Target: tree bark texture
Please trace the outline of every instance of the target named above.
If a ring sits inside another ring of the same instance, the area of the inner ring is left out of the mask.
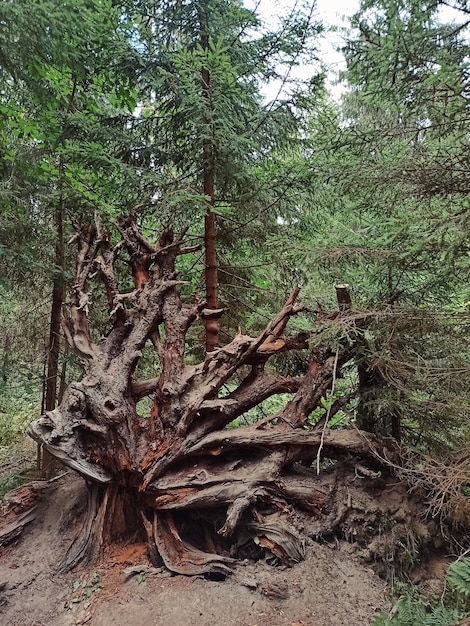
[[[57,389],[61,343],[61,331],[62,311],[65,295],[65,285],[62,270],[64,266],[64,257],[63,206],[61,201],[55,211],[56,240],[55,249],[55,270],[52,291],[48,346],[46,362],[46,375],[43,385],[43,411],[50,411],[55,408],[57,400]],[[58,462],[44,447],[38,449],[38,468],[44,478],[49,479],[53,476]]]
[[[207,201],[204,228],[205,272],[206,300],[208,309],[215,311],[218,307],[218,270],[216,236],[216,216],[214,212],[215,194],[215,160],[214,115],[211,84],[211,74],[209,68],[203,67],[201,73],[202,94],[206,112],[205,117],[205,135],[203,141],[203,192]],[[204,318],[206,342],[206,352],[211,352],[217,347],[219,339],[219,318],[215,314]],[[200,30],[201,46],[206,52],[209,48],[209,38],[207,28],[208,17],[204,9],[199,5],[198,11]]]
[[[210,573],[225,574],[234,566],[240,533],[257,538],[256,543],[288,563],[302,557],[302,540],[281,513],[295,505],[320,516],[327,494],[315,487],[315,473],[298,470],[310,466],[320,450],[323,457],[337,458],[353,456],[378,468],[397,453],[392,444],[356,429],[331,431],[322,420],[315,424],[309,416],[327,398],[340,367],[350,359],[348,354],[317,346],[309,349],[309,333],[287,335],[288,319],[306,309],[297,303],[298,289],[294,290],[280,311],[256,338],[239,332],[229,343],[208,353],[202,363],[187,364],[185,342],[189,326],[203,318],[207,303],[200,301],[183,302],[178,288],[182,283],[174,267],[177,257],[191,250],[184,247],[185,230],[176,235],[169,226],[154,244],[144,237],[131,216],[118,222],[122,241],[113,247],[108,236],[90,225],[79,232],[77,266],[68,313],[63,321],[64,332],[82,367],[84,376],[66,389],[61,404],[32,423],[28,433],[58,459],[81,474],[87,482],[89,494],[88,512],[80,535],[64,559],[63,570],[94,558],[104,543],[139,529],[149,542],[149,554],[154,561],[161,559],[170,570],[185,574]],[[93,338],[88,321],[90,281],[100,278],[107,295],[111,330],[98,341]],[[276,375],[267,365],[271,357],[290,350],[304,350],[310,357],[305,376],[288,377]],[[236,427],[235,421],[268,398],[290,392],[290,400],[276,413],[248,426]],[[136,378],[136,367],[146,344],[153,346],[159,374],[143,381]],[[120,290],[116,267],[118,259],[127,262],[135,284],[133,290]],[[139,417],[136,404],[145,397],[154,398],[149,417]],[[338,409],[330,408],[328,418]]]

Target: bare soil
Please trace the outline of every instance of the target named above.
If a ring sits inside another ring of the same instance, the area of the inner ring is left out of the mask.
[[[84,569],[63,575],[57,574],[57,565],[76,532],[84,499],[84,481],[76,475],[70,473],[43,487],[38,485],[38,515],[15,541],[3,548],[0,554],[0,623],[11,626],[68,626],[86,624],[93,626],[149,625],[176,626],[212,626],[219,623],[228,626],[311,626],[368,625],[376,611],[390,609],[386,583],[361,559],[356,544],[346,541],[318,542],[308,539],[306,560],[290,568],[269,565],[265,560],[242,562],[233,575],[223,581],[208,580],[202,577],[173,576],[165,570],[150,567],[144,544],[136,543],[112,546],[94,569]],[[133,566],[140,566],[141,570],[126,576],[124,571]]]

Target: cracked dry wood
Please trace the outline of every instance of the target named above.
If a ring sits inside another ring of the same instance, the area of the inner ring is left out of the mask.
[[[299,290],[295,288],[281,309],[256,338],[238,332],[227,344],[206,354],[201,363],[188,363],[186,342],[189,329],[203,318],[220,316],[223,310],[211,310],[197,297],[183,299],[179,290],[183,284],[174,265],[179,255],[194,253],[194,247],[185,245],[186,228],[176,235],[169,225],[155,242],[147,241],[132,215],[117,222],[123,240],[112,248],[112,238],[91,225],[79,230],[77,262],[70,303],[64,321],[65,336],[77,355],[83,371],[82,379],[69,386],[59,407],[31,423],[28,433],[61,461],[83,476],[89,488],[88,511],[80,534],[61,565],[65,570],[94,558],[107,541],[139,527],[148,541],[155,562],[158,552],[168,568],[181,573],[228,573],[235,562],[226,554],[229,544],[236,545],[239,530],[261,522],[259,517],[279,508],[287,512],[292,503],[320,516],[328,494],[317,488],[315,474],[302,475],[292,469],[296,461],[309,466],[323,437],[323,455],[334,459],[352,455],[375,470],[397,453],[392,444],[353,429],[342,431],[325,429],[323,436],[310,421],[311,412],[320,407],[341,367],[351,358],[347,350],[333,351],[327,346],[308,346],[323,312],[312,313],[312,331],[288,335],[288,322],[294,315],[312,311],[297,302]],[[101,280],[107,301],[110,327],[106,334],[91,333],[87,311],[95,302],[89,296],[92,281]],[[287,393],[292,395],[283,408],[252,426],[229,428],[233,421],[271,397]],[[276,354],[304,350],[307,365],[305,374],[293,377],[277,375],[267,364]],[[201,516],[194,546],[184,538],[180,512]],[[137,367],[146,346],[154,349],[155,367],[149,378],[139,380]],[[293,560],[275,541],[276,529],[259,541],[274,554]],[[149,396],[153,405],[147,418],[139,416],[137,402]],[[122,265],[127,262],[134,286],[123,289]],[[287,542],[283,520],[273,521]],[[344,405],[338,400],[329,411],[330,417]]]

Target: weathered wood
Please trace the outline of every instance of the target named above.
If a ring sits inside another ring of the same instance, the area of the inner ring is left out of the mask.
[[[315,481],[312,475],[307,478],[305,477],[301,478],[292,476],[284,476],[280,482],[280,489],[286,500],[294,503],[300,508],[308,511],[316,516],[320,516],[325,504],[327,494],[321,489],[315,486]]]
[[[247,524],[248,531],[254,534],[258,539],[259,545],[267,548],[284,563],[290,564],[302,561],[305,556],[305,541],[293,527],[289,524],[279,515],[276,514],[261,522],[251,522]]]
[[[210,451],[220,453],[229,449],[248,448],[290,446],[298,446],[302,448],[319,446],[322,439],[322,433],[314,431],[286,428],[282,425],[263,430],[257,429],[256,425],[211,433],[192,446],[188,453],[192,454]],[[379,466],[387,461],[396,459],[398,454],[398,447],[390,440],[383,440],[368,432],[355,429],[333,430],[327,429],[323,436],[324,455],[328,457],[329,453],[335,457],[341,453],[348,454],[354,454],[376,462]]]
[[[26,526],[36,519],[39,511],[39,504],[45,491],[50,486],[50,481],[42,480],[37,480],[17,488],[5,494],[2,503],[2,517],[0,521],[0,546],[6,545],[20,536]]]
[[[148,555],[150,560],[153,565],[159,567],[163,565],[163,560],[161,556],[158,551],[155,540],[154,528],[155,518],[156,513],[153,513],[154,522],[152,523],[148,520],[144,512],[141,510],[141,516],[144,526],[147,537],[148,549]]]
[[[23,531],[26,525],[35,520],[37,516],[37,505],[34,505],[33,507],[19,514],[10,522],[0,524],[0,546],[6,545],[18,537]]]
[[[314,472],[301,474],[292,469],[297,461],[308,467],[321,444],[324,457],[339,458],[353,455],[375,468],[398,456],[392,444],[355,429],[333,431],[310,423],[310,415],[329,394],[342,366],[351,358],[345,349],[332,351],[328,346],[309,347],[310,332],[288,335],[288,321],[297,314],[312,311],[298,302],[299,288],[294,289],[279,312],[255,338],[239,332],[223,346],[217,347],[214,337],[201,363],[187,363],[186,340],[189,327],[199,320],[216,322],[224,311],[214,302],[183,301],[180,292],[182,282],[174,266],[178,256],[195,250],[185,245],[186,228],[176,235],[170,224],[155,242],[146,240],[132,215],[117,222],[123,240],[112,248],[112,238],[93,226],[79,230],[76,271],[64,331],[82,366],[83,377],[68,387],[59,406],[33,422],[27,432],[49,452],[82,475],[89,485],[88,511],[78,537],[61,564],[63,571],[96,558],[103,543],[119,538],[126,532],[146,532],[151,560],[159,563],[160,556],[171,571],[187,574],[216,572],[226,574],[234,564],[220,546],[236,542],[239,529],[256,533],[261,545],[289,563],[303,557],[296,533],[277,516],[263,521],[259,511],[285,510],[292,503],[320,517],[328,494],[318,487]],[[101,280],[107,299],[110,330],[100,341],[89,329],[88,315],[92,277]],[[204,542],[190,546],[175,523],[180,510],[190,509],[193,516],[217,512],[218,525],[204,527]],[[230,428],[234,420],[274,395],[293,394],[283,408],[252,426]],[[273,356],[292,350],[303,351],[308,362],[306,374],[293,377],[276,375],[268,363]],[[139,381],[137,365],[147,344],[152,346],[157,364],[149,379]],[[134,285],[122,292],[117,279],[116,262],[127,262]],[[152,408],[148,417],[140,418],[136,404],[145,397],[152,397]]]
[[[166,566],[169,570],[180,574],[189,575],[198,575],[208,573],[216,573],[228,575],[235,564],[235,560],[229,557],[216,554],[210,554],[198,549],[182,539],[170,512],[161,512],[156,515],[155,534],[155,539],[158,550]]]
[[[59,565],[59,572],[68,572],[79,564],[86,564],[93,560],[97,555],[102,545],[106,513],[110,491],[109,489],[103,489],[97,485],[92,484],[88,486],[88,504],[85,518],[81,529],[76,539],[72,544]]]
[[[352,305],[350,290],[350,285],[345,283],[343,284],[336,284],[335,287],[339,309],[340,312],[345,312],[350,310]]]

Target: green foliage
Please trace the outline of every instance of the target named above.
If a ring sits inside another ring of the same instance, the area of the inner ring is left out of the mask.
[[[266,104],[260,96],[260,82],[280,78],[282,73],[311,54],[316,34],[321,30],[310,9],[291,12],[275,33],[263,28],[255,13],[244,8],[240,2],[209,0],[200,3],[140,2],[97,0],[62,3],[60,10],[54,1],[4,2],[0,16],[6,27],[0,34],[2,85],[0,108],[5,121],[0,130],[0,139],[5,157],[0,195],[9,212],[0,218],[0,244],[7,253],[0,258],[5,273],[30,275],[32,267],[38,270],[35,279],[48,284],[54,259],[55,214],[59,205],[65,227],[64,241],[72,237],[75,225],[94,219],[98,213],[104,225],[111,228],[116,217],[138,204],[145,223],[156,232],[171,218],[178,226],[190,221],[189,235],[199,242],[203,232],[207,198],[202,193],[203,142],[210,140],[215,150],[215,207],[219,227],[218,235],[224,258],[221,262],[221,301],[232,308],[233,318],[227,331],[252,322],[250,313],[241,321],[236,314],[246,304],[254,310],[264,306],[271,293],[265,295],[251,266],[267,263],[261,248],[265,233],[274,227],[276,197],[285,195],[287,186],[282,171],[282,151],[299,142],[301,103],[292,89],[289,98]],[[210,98],[205,97],[201,82],[203,70],[210,73]],[[67,253],[61,272],[67,282],[73,262]],[[191,266],[193,276],[202,265],[196,256],[197,267]],[[297,84],[294,92],[308,93]]]
[[[228,427],[231,428],[253,424],[264,418],[275,415],[277,411],[280,411],[291,398],[293,394],[279,394],[279,395],[269,398],[255,407],[248,411],[240,417],[235,419]]]
[[[0,447],[11,445],[23,438],[26,427],[37,413],[38,409],[38,404],[34,399],[34,391],[32,388],[30,393],[26,393],[25,390],[12,389],[10,388],[7,393],[0,394]]]
[[[469,600],[470,598],[470,557],[466,557],[454,562],[449,568],[446,580],[450,589],[455,595],[456,603],[470,608]]]
[[[10,446],[23,437],[25,428],[37,412],[40,404],[40,388],[42,369],[41,365],[42,355],[37,353],[37,342],[41,335],[42,315],[43,311],[38,303],[27,305],[16,300],[13,289],[0,287],[0,446]],[[29,320],[29,326],[24,328],[19,323],[26,315]]]
[[[470,614],[469,598],[470,594],[470,559],[466,557],[456,561],[449,566],[445,581],[451,591],[440,599],[433,602],[426,598],[415,588],[407,589],[405,594],[401,596],[390,613],[382,612],[376,615],[372,621],[370,626],[384,626],[388,624],[399,626],[455,626],[462,619]]]
[[[355,317],[323,323],[314,342],[347,347],[354,353],[354,365],[337,384],[336,394],[351,397],[347,406],[335,418],[340,426],[351,418],[387,435],[398,418],[405,443],[421,450],[446,448],[468,434],[468,308],[468,214],[468,39],[464,22],[451,26],[440,21],[436,1],[425,4],[416,0],[364,0],[353,21],[346,48],[348,92],[339,108],[327,100],[321,69],[302,85],[291,79],[291,69],[316,57],[316,38],[322,27],[313,20],[313,6],[291,11],[271,32],[239,1],[205,0],[200,2],[83,0],[62,2],[5,1],[0,9],[1,120],[0,263],[2,293],[12,303],[1,329],[11,333],[15,316],[25,321],[13,345],[0,346],[0,369],[8,377],[0,387],[1,439],[7,443],[23,428],[27,413],[38,411],[38,392],[47,338],[30,305],[48,298],[53,278],[71,281],[74,251],[70,246],[59,264],[54,251],[58,240],[69,241],[77,224],[98,219],[112,232],[116,218],[137,205],[145,234],[156,232],[171,219],[177,228],[189,221],[188,244],[201,244],[207,201],[203,188],[204,146],[212,147],[219,254],[219,302],[226,310],[222,337],[232,337],[238,328],[258,333],[295,283],[303,284],[302,299],[335,310],[334,281],[352,283]],[[203,290],[203,250],[180,258],[178,267],[188,284],[181,288],[185,304]],[[91,318],[99,335],[107,323],[104,300],[93,294]],[[193,327],[188,334],[188,360],[201,358],[202,327]],[[279,80],[284,90],[273,103],[261,97],[261,84]],[[279,372],[300,372],[302,356],[293,355],[277,362]],[[291,332],[311,329],[311,315],[294,321]],[[145,351],[138,375],[156,375]],[[278,406],[272,401],[245,417],[249,421]],[[365,390],[359,374],[362,369],[375,384]],[[58,238],[57,212],[63,217],[64,230]],[[325,405],[311,419],[319,419],[329,408]],[[133,288],[118,275],[120,288]],[[148,415],[148,402],[138,408]]]
[[[400,424],[404,443],[425,450],[441,450],[460,441],[467,431],[470,400],[468,393],[468,317],[460,305],[467,300],[468,271],[468,131],[468,25],[464,11],[457,25],[442,24],[435,2],[424,4],[416,0],[364,1],[353,21],[345,51],[348,67],[344,75],[350,87],[339,107],[330,105],[311,113],[305,151],[295,156],[297,175],[303,186],[297,190],[297,215],[288,217],[268,242],[284,262],[283,272],[303,285],[304,298],[321,302],[325,308],[335,308],[333,283],[351,284],[354,313],[348,318],[326,324],[316,339],[351,346],[359,372],[357,404],[351,403],[358,425],[386,435],[395,434],[393,424]]]
[[[374,617],[370,626],[384,626],[388,625],[405,626],[455,626],[460,617],[459,612],[454,609],[448,609],[439,605],[433,607],[428,603],[424,597],[417,594],[409,594],[404,598],[399,600],[395,606],[396,612],[392,615],[385,613],[381,613]]]
[[[367,367],[375,382],[374,387],[365,389],[362,400],[369,405],[368,412],[373,413],[378,433],[389,434],[391,415],[400,415],[403,440],[412,447],[425,451],[431,448],[435,451],[444,450],[460,441],[466,436],[470,411],[470,397],[468,393],[469,372],[467,366],[470,349],[466,334],[468,318],[443,312],[435,313],[409,308],[378,313],[368,326],[364,339],[358,346],[357,362]]]
[[[0,436],[3,443],[11,442],[29,419],[40,413],[40,389],[45,380],[42,363],[47,354],[48,330],[45,323],[50,310],[49,300],[53,284],[68,284],[72,275],[74,249],[65,245],[78,223],[88,221],[101,212],[105,220],[113,219],[121,208],[126,211],[141,198],[141,175],[120,157],[124,146],[131,140],[125,126],[135,104],[136,91],[129,84],[130,74],[119,67],[132,46],[122,38],[118,8],[109,0],[85,0],[77,2],[63,2],[26,0],[22,3],[6,1],[0,7],[1,90],[0,107],[0,199],[2,206],[0,217],[0,277],[6,310],[1,325],[5,340],[0,346],[0,366],[3,376],[0,386]]]
[[[361,185],[367,184],[369,201],[382,210],[386,217],[388,248],[392,245],[406,265],[405,270],[417,271],[422,283],[413,285],[428,299],[432,294],[435,301],[441,296],[447,297],[450,285],[457,287],[458,276],[469,272],[462,235],[465,231],[468,212],[468,154],[467,113],[469,93],[464,87],[468,73],[468,36],[464,13],[456,15],[457,23],[449,25],[442,22],[437,11],[437,3],[428,3],[426,7],[418,0],[396,2],[381,0],[373,3],[365,2],[353,20],[358,36],[347,45],[348,79],[354,88],[345,99],[346,133],[360,133],[363,143],[356,142],[356,150],[361,152],[363,159],[361,167],[366,176]],[[437,265],[439,272],[431,272],[429,268]],[[388,206],[383,202],[388,196]]]
[[[103,588],[102,575],[97,572],[93,572],[90,577],[88,574],[72,582],[72,591],[70,599],[66,602],[65,607],[71,609],[74,604],[80,603],[84,603],[85,607],[89,605],[93,594],[98,592]]]
[[[25,470],[8,473],[0,477],[0,501],[4,497],[6,493],[23,485],[31,481],[31,475],[32,465]]]

